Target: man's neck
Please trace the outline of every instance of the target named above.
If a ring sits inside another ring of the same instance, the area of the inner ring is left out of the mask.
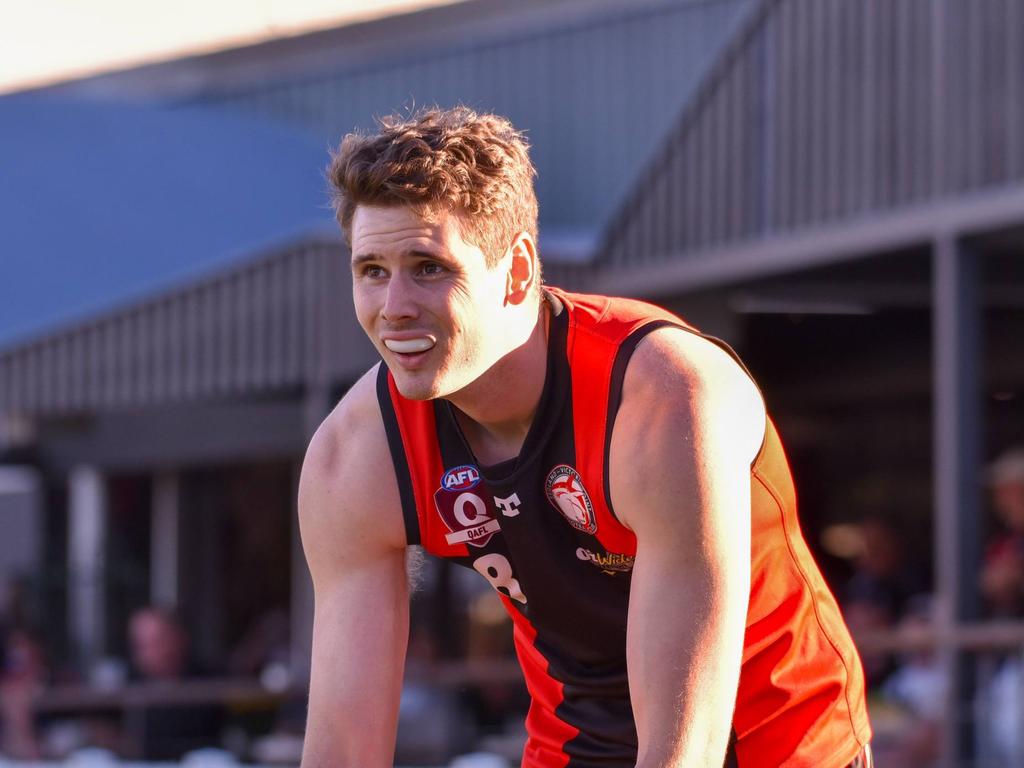
[[[519,454],[536,414],[542,394],[547,370],[547,343],[550,323],[548,302],[542,299],[536,324],[526,342],[503,357],[484,374],[470,385],[447,399],[454,406],[457,420],[478,461],[488,466],[512,458]]]

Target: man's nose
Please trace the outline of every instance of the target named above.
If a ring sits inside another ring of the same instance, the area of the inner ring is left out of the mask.
[[[418,309],[415,299],[415,284],[405,275],[400,271],[391,276],[387,285],[385,300],[381,313],[384,320],[391,322],[417,317]]]

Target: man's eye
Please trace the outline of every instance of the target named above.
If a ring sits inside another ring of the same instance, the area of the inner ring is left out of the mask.
[[[363,271],[363,275],[368,278],[377,279],[384,277],[386,273],[382,267],[374,265],[367,265]]]
[[[420,269],[423,274],[430,275],[437,275],[443,273],[445,268],[442,265],[435,262],[426,262],[421,265]]]

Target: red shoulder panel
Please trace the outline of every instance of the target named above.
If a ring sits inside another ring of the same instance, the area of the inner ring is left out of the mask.
[[[433,497],[440,484],[444,469],[436,437],[436,427],[433,403],[429,401],[415,401],[404,398],[398,391],[390,371],[388,375],[388,387],[400,430],[407,462],[410,472],[420,530],[421,543],[427,551],[441,557],[467,556],[467,544],[449,544],[445,538],[445,532],[435,508]]]

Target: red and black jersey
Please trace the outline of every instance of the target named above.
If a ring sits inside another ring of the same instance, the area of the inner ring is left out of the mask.
[[[545,386],[537,412],[518,458],[492,466],[478,465],[447,400],[413,401],[402,398],[383,364],[378,373],[378,395],[398,481],[409,543],[480,572],[497,590],[513,620],[515,644],[531,698],[524,768],[633,768],[637,755],[637,736],[631,708],[626,665],[627,607],[637,540],[612,512],[608,482],[608,452],[626,366],[638,342],[653,329],[669,325],[697,332],[673,314],[641,302],[551,291],[560,309],[551,319]],[[778,435],[769,419],[764,444],[751,468],[752,531],[751,558],[751,589],[729,764],[745,768],[791,767],[838,768],[848,765],[870,738],[861,665],[837,607],[807,549],[797,522],[794,487]]]

